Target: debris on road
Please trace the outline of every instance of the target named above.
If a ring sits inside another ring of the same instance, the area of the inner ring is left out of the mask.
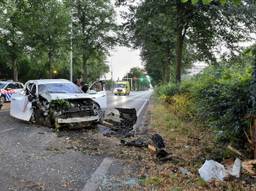
[[[106,116],[102,125],[106,125],[105,126],[110,128],[111,131],[105,134],[105,136],[115,135],[117,136],[121,136],[125,137],[134,136],[133,127],[135,124],[137,120],[136,108],[114,108],[117,110],[112,112]]]
[[[239,178],[240,176],[242,164],[241,160],[239,158],[235,158],[237,159],[233,162],[232,161],[232,165],[230,165],[230,168],[227,168],[229,174],[234,177]]]
[[[240,159],[238,158],[237,157],[235,161],[227,160],[225,162],[225,166],[213,160],[206,160],[202,167],[198,170],[201,177],[202,178],[206,181],[217,180],[223,181],[228,178],[230,177],[234,177],[239,178],[240,176],[242,163]]]
[[[206,160],[202,167],[199,170],[200,177],[204,180],[208,182],[209,181],[213,180],[217,180],[224,181],[224,178],[227,177],[227,173],[225,167],[221,164],[213,160]]]
[[[165,148],[165,144],[163,138],[158,134],[153,134],[151,139],[152,139],[153,142],[155,146],[159,149]]]
[[[181,174],[185,175],[189,175],[189,176],[193,174],[187,169],[183,167],[179,167],[178,169]]]
[[[143,139],[139,138],[131,141],[128,141],[121,139],[121,141],[120,141],[122,145],[127,146],[142,147],[147,147],[148,145]]]
[[[162,137],[158,134],[153,134],[150,139],[144,139],[141,137],[138,138],[130,141],[127,141],[123,139],[120,141],[122,145],[127,146],[131,146],[144,148],[148,148],[151,153],[156,156],[156,159],[161,162],[172,160],[172,156],[164,149],[165,147],[164,141]]]

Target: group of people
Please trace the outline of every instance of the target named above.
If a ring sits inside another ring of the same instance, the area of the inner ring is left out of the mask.
[[[88,84],[84,84],[86,83],[81,80],[82,79],[77,79],[74,81],[74,85],[75,83],[85,94],[87,92],[89,87]]]

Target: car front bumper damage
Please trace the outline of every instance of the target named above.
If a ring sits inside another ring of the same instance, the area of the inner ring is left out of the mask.
[[[87,116],[85,117],[81,117],[65,118],[57,118],[57,123],[60,124],[69,124],[76,123],[91,122],[96,122],[100,120],[99,117],[100,116]]]

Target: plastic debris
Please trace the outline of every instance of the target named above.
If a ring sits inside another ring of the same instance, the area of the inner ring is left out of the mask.
[[[213,160],[206,160],[202,167],[199,170],[200,177],[206,181],[216,180],[220,180],[223,181],[226,176],[227,178],[227,174],[228,175],[226,170],[224,166],[221,164]]]
[[[178,170],[184,175],[191,175],[191,172],[187,169],[183,167],[179,167]]]
[[[230,174],[231,175],[237,178],[241,177],[240,176],[242,163],[240,159],[238,158],[237,157],[234,163],[231,171]]]

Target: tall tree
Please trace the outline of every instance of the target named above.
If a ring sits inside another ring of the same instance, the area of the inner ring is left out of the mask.
[[[248,39],[250,32],[255,31],[255,5],[249,0],[244,0],[245,3],[236,6],[233,4],[228,2],[224,4],[217,1],[213,1],[208,3],[200,1],[200,2],[175,0],[175,1],[168,0],[168,1],[145,0],[136,7],[131,7],[132,12],[128,17],[130,20],[128,25],[129,33],[132,34],[130,39],[137,44],[134,44],[142,48],[143,52],[154,52],[156,46],[146,46],[147,42],[158,43],[161,48],[165,47],[169,43],[161,40],[162,39],[167,38],[174,48],[175,46],[175,51],[170,51],[174,56],[171,57],[175,64],[176,68],[176,82],[179,83],[181,79],[181,75],[187,55],[194,55],[193,58],[197,60],[206,60],[213,63],[216,63],[216,55],[219,54],[219,55],[223,54],[223,50],[216,53],[220,45],[225,49],[229,49],[231,53],[239,49],[237,45],[240,41]],[[156,27],[159,31],[154,33],[159,36],[153,39],[151,35]],[[152,18],[157,18],[162,16],[161,22],[152,22]],[[170,19],[169,24],[165,23],[166,19]],[[161,67],[166,71],[164,65]],[[142,39],[146,39],[146,41],[140,40]],[[159,58],[161,58],[161,54],[159,54]],[[173,46],[173,41],[176,44]],[[143,34],[145,38],[142,38]]]
[[[19,13],[23,11],[22,10],[18,3],[13,0],[11,0],[0,5],[0,27],[1,25],[0,32],[0,51],[1,56],[6,62],[9,65],[13,72],[13,79],[14,81],[18,81],[18,76],[19,60],[22,56],[25,46],[24,38],[24,34],[19,27],[23,24],[20,22]]]
[[[76,59],[74,60],[76,64],[80,64],[80,68],[81,76],[84,80],[88,81],[93,72],[94,68],[96,67],[95,62],[91,60],[96,60],[104,65],[105,59],[109,49],[114,45],[116,41],[116,37],[115,33],[116,29],[116,26],[114,22],[114,10],[110,0],[75,0],[69,2],[72,10],[73,22],[73,27],[74,35],[73,33],[74,51]],[[102,67],[102,69],[105,68],[104,70],[105,72],[106,67]]]
[[[56,63],[57,58],[64,55],[62,53],[67,50],[67,46],[69,42],[68,37],[69,15],[68,8],[61,1],[49,0],[41,0],[37,1],[29,0],[23,3],[23,11],[20,16],[25,14],[24,23],[22,27],[28,43],[29,47],[31,47],[31,52],[37,59],[41,57],[43,63],[47,69],[49,78],[53,78],[54,63]]]

